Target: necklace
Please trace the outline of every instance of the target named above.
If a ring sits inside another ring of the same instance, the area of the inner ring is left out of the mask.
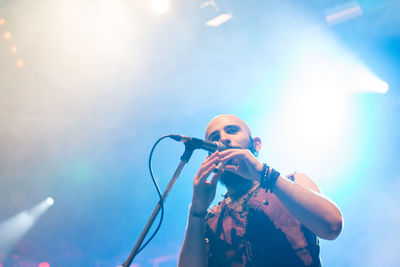
[[[227,204],[234,203],[238,203],[242,202],[240,200],[245,198],[246,195],[251,195],[252,192],[258,187],[258,183],[251,183],[250,185],[246,185],[241,188],[236,192],[230,195],[227,192],[224,197],[226,201]],[[237,198],[236,198],[237,196],[241,196]]]

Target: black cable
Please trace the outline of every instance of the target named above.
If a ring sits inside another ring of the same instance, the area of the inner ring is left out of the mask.
[[[155,236],[160,228],[163,220],[164,212],[164,205],[162,195],[152,170],[152,164],[151,166],[153,152],[160,141],[171,136],[172,135],[165,135],[158,139],[155,143],[152,148],[149,156],[148,165],[151,177],[151,178],[156,189],[157,193],[159,197],[159,203],[161,207],[161,212],[160,219],[158,225],[156,229],[147,241],[138,250],[134,256],[135,256],[141,252],[149,243]]]

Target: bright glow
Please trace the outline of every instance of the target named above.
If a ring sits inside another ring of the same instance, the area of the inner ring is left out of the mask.
[[[220,10],[220,9],[216,4],[214,0],[211,0],[207,1],[200,5],[200,8],[204,8],[210,6],[212,6],[218,13]]]
[[[167,11],[169,4],[168,5],[168,0],[152,0],[152,7],[155,12],[159,13],[163,13]]]
[[[383,94],[387,92],[389,87],[387,83],[383,81],[373,73],[360,62],[354,61],[352,66],[347,66],[347,68],[343,69],[343,76],[347,81],[349,86],[351,86],[351,91],[358,93],[381,93]],[[346,71],[352,71],[347,73]]]
[[[47,202],[48,198],[35,206],[28,210],[25,210],[6,220],[0,223],[0,263],[4,259],[1,257],[6,257],[9,251],[11,250],[24,234],[28,232],[34,224],[49,207],[49,205]]]
[[[17,47],[15,46],[11,46],[9,50],[11,52],[9,53],[15,54],[17,51]]]
[[[284,97],[284,102],[276,108],[272,121],[266,126],[267,140],[274,140],[269,144],[264,145],[276,151],[282,151],[281,157],[277,155],[274,158],[281,162],[275,163],[283,169],[286,165],[292,168],[300,169],[311,175],[318,172],[318,166],[325,166],[326,162],[331,162],[340,161],[343,153],[343,148],[346,144],[346,137],[352,129],[351,124],[353,120],[353,112],[348,102],[348,96],[340,91],[337,91],[334,84],[330,85],[322,76],[317,79],[311,79],[307,81],[298,81],[296,90],[289,93]],[[270,125],[279,125],[279,130],[274,133],[269,133],[270,129]],[[312,166],[312,170],[306,171],[308,166]],[[288,169],[287,172],[293,171],[293,169]]]
[[[210,20],[205,23],[208,26],[217,27],[231,19],[234,16],[231,14],[222,14]]]
[[[50,264],[47,262],[43,262],[39,263],[38,267],[50,267]]]
[[[388,83],[384,81],[380,81],[377,87],[377,92],[384,94],[387,93],[387,92],[389,88],[389,87]]]
[[[0,25],[4,25],[5,23],[5,19],[4,18],[0,18]]]
[[[328,24],[332,25],[335,24],[345,21],[358,16],[361,16],[363,13],[361,8],[356,1],[352,1],[339,6],[333,9],[328,11],[326,16],[325,18]]]
[[[6,32],[3,34],[3,38],[6,40],[10,39],[11,37],[11,33],[10,32]]]
[[[268,115],[267,124],[265,116],[259,124],[265,126],[257,134],[264,137],[264,145],[268,150],[261,151],[260,158],[265,153],[274,153],[265,155],[266,159],[273,158],[274,162],[269,162],[283,173],[289,173],[295,171],[307,173],[310,177],[315,178],[320,187],[326,192],[344,192],[353,185],[354,177],[350,182],[347,176],[341,175],[340,172],[350,172],[360,160],[365,145],[362,133],[362,119],[357,102],[352,101],[357,93],[378,92],[384,92],[389,87],[380,79],[359,59],[340,45],[335,39],[319,30],[310,27],[308,31],[300,31],[290,38],[299,40],[295,51],[289,53],[288,66],[280,84],[275,85],[274,89],[282,93],[280,97],[259,113]],[[327,173],[328,165],[341,167]],[[272,97],[268,95],[260,99],[267,99]]]
[[[345,50],[334,40],[325,36],[326,40],[322,40],[315,39],[314,43],[307,43],[303,49],[303,58],[299,58],[298,70],[294,74],[294,79],[299,80],[300,84],[310,83],[308,89],[321,90],[328,87],[334,91],[341,92],[341,94],[368,93],[386,93],[388,89],[388,85],[369,69],[359,58]]]
[[[24,65],[24,61],[22,60],[18,60],[16,65],[18,66],[16,67],[22,68]]]
[[[48,197],[46,200],[46,203],[50,206],[52,206],[54,203],[54,199],[52,197]]]

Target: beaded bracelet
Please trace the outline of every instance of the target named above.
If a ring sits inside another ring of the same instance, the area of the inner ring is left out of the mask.
[[[198,212],[193,211],[191,204],[189,210],[190,215],[191,215],[198,218],[202,218],[206,216],[207,215],[207,211],[200,213],[196,213]]]
[[[272,167],[271,170],[270,176],[268,181],[268,185],[267,187],[270,191],[272,194],[273,190],[273,189],[277,180],[280,175],[280,173],[274,169]]]
[[[263,168],[261,176],[260,183],[261,188],[267,188],[267,184],[269,172],[269,166],[267,164],[263,164]]]
[[[262,177],[261,175],[260,183],[260,187],[263,188],[268,192],[268,189],[272,194],[273,188],[277,180],[280,175],[280,173],[274,169],[269,167],[267,164],[263,164]]]

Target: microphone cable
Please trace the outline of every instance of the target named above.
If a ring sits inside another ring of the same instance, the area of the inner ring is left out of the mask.
[[[159,197],[159,203],[161,207],[161,213],[159,222],[157,227],[153,233],[150,237],[138,250],[134,256],[135,256],[141,252],[150,242],[155,236],[159,230],[161,226],[163,220],[164,214],[164,203],[161,192],[152,170],[152,159],[153,153],[156,147],[159,143],[161,141],[166,138],[173,136],[171,135],[165,135],[158,139],[154,144],[151,150],[148,161],[148,166],[151,177],[151,178],[156,189],[157,193]]]

